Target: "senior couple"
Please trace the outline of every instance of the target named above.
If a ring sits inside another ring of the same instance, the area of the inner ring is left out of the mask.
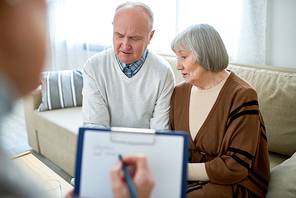
[[[105,127],[115,126],[126,127],[180,130],[188,132],[190,137],[190,147],[188,167],[188,176],[187,197],[265,197],[269,176],[269,164],[266,134],[262,117],[259,110],[256,91],[245,81],[232,72],[226,69],[228,62],[228,55],[222,40],[217,31],[211,26],[204,24],[194,25],[177,35],[172,42],[171,47],[178,57],[177,68],[186,80],[175,87],[174,76],[169,64],[159,56],[146,49],[154,35],[153,24],[153,11],[143,3],[127,2],[117,7],[113,22],[113,47],[97,54],[88,60],[83,69],[84,80],[83,97],[83,121],[86,126]],[[0,34],[0,51],[4,52],[9,47],[11,55],[1,56],[0,68],[1,74],[0,97],[5,99],[15,97],[11,90],[7,92],[10,81],[19,95],[24,95],[38,85],[38,77],[44,61],[45,37],[44,27],[40,24],[46,23],[45,8],[45,1],[35,0],[25,0],[12,4],[8,1],[1,1],[0,8],[1,29],[7,29],[7,34]],[[122,159],[128,165],[133,165],[136,169],[132,177],[139,197],[149,197],[154,185],[154,181],[147,166],[145,155],[137,154],[132,156],[128,156]],[[25,185],[14,180],[8,175],[11,168],[7,160],[0,160],[1,164],[5,164],[6,169],[0,167],[1,178],[0,183],[11,182],[0,187],[0,194],[4,193],[21,197],[39,197],[35,189],[30,191],[30,185]],[[127,186],[121,175],[122,163],[118,162],[111,171],[112,189],[115,197],[130,197]],[[35,37],[26,37],[27,34],[12,34],[15,30],[6,24],[19,26],[19,19],[29,25],[22,26],[23,32],[34,33]],[[31,71],[32,78],[26,81],[25,71]],[[24,51],[24,55],[12,52],[19,51],[13,47],[18,47]],[[5,111],[5,104],[0,106],[0,112]],[[22,61],[22,68],[14,61]],[[67,198],[73,196],[73,191],[67,194]],[[34,49],[39,57],[35,57]],[[5,100],[9,105],[11,100]],[[34,67],[34,70],[27,70]]]
[[[83,97],[83,120],[85,125],[105,127],[111,126],[179,130],[188,132],[190,136],[190,150],[188,166],[188,176],[187,197],[265,197],[269,176],[269,166],[267,142],[263,119],[259,110],[256,91],[245,81],[226,68],[229,62],[228,55],[220,35],[214,28],[206,24],[194,25],[177,35],[173,40],[171,46],[178,58],[177,68],[186,80],[175,87],[173,72],[167,62],[147,48],[154,34],[153,25],[153,14],[150,8],[141,3],[128,2],[119,6],[116,10],[113,22],[113,47],[95,55],[88,60],[83,69],[84,80]],[[148,176],[138,177],[136,172],[134,182],[140,198],[149,196],[154,184],[148,169],[137,169],[145,172]],[[113,183],[113,192],[120,197],[127,192],[125,183],[119,179],[121,167],[119,163],[111,172],[111,176]],[[136,156],[131,156],[125,159],[130,163],[131,159],[135,160]],[[141,160],[146,160],[142,155]]]

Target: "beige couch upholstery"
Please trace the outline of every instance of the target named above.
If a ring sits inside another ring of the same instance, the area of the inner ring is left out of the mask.
[[[270,154],[270,165],[273,167],[281,163],[292,155],[296,150],[296,69],[292,69],[277,67],[231,63],[228,68],[246,80],[255,88],[258,93],[259,100],[259,104],[264,120],[266,128]],[[42,154],[68,173],[74,177],[75,161],[78,128],[82,126],[81,107],[75,107],[39,112],[36,111],[41,102],[41,91],[38,89],[28,97],[24,99],[24,106],[28,137],[29,144],[33,149]],[[171,65],[174,71],[177,83],[184,81],[179,71],[176,70],[177,59],[175,57],[162,55]]]

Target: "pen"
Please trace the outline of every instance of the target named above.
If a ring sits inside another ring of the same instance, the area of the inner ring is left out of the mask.
[[[134,185],[130,175],[128,171],[126,166],[122,160],[122,158],[121,154],[119,154],[119,158],[123,165],[123,170],[127,183],[130,194],[132,198],[137,198],[137,193]]]

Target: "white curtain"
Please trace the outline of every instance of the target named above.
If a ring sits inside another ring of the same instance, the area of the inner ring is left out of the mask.
[[[266,22],[267,4],[266,0],[258,0],[254,1],[250,0],[244,0],[241,5],[242,9],[242,13],[241,14],[239,30],[236,36],[237,38],[237,45],[234,41],[236,48],[233,54],[232,61],[244,63],[259,64],[265,65],[266,49]]]
[[[154,29],[156,30],[153,38],[148,48],[158,53],[165,54],[173,54],[170,48],[170,44],[175,35],[189,26],[198,23],[206,23],[213,26],[220,34],[225,44],[230,57],[230,61],[245,63],[261,64],[265,64],[265,40],[266,18],[266,0],[206,0],[141,0],[145,3],[153,10],[155,16]],[[115,9],[121,3],[125,2],[125,0],[114,0],[110,1],[96,0],[48,0],[49,14],[49,39],[50,47],[46,69],[47,70],[81,69],[88,58],[104,48],[112,46],[112,22]]]

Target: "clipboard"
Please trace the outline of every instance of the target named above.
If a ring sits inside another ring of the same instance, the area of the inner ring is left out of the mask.
[[[187,170],[189,143],[188,133],[177,131],[161,132],[150,129],[120,128],[114,127],[108,128],[87,128],[83,127],[79,129],[77,150],[76,159],[75,186],[74,195],[82,197],[113,197],[111,186],[110,170],[117,162],[120,153],[123,157],[134,154],[141,153],[146,154],[148,166],[154,180],[155,184],[150,197],[167,197],[171,198],[176,197],[186,197],[187,177]]]

